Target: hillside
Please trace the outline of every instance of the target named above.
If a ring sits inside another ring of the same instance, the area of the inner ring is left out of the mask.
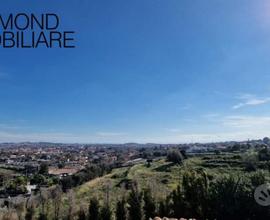
[[[122,195],[126,195],[132,182],[137,182],[140,189],[150,188],[154,194],[157,200],[163,200],[171,191],[175,189],[180,182],[183,175],[186,171],[195,170],[201,170],[205,171],[210,179],[214,179],[218,178],[222,175],[242,175],[247,172],[245,171],[246,162],[243,158],[240,153],[233,153],[235,154],[221,155],[216,155],[198,156],[192,157],[184,161],[182,165],[176,165],[170,162],[168,162],[163,158],[152,162],[150,166],[145,162],[129,167],[115,169],[109,174],[99,178],[90,181],[78,187],[74,190],[77,198],[82,203],[88,204],[90,197],[96,197],[103,201],[103,199],[109,197],[111,204],[114,204],[117,199],[121,198]],[[265,176],[269,179],[269,172],[265,170],[261,172],[265,172]],[[254,172],[249,172],[250,176]]]

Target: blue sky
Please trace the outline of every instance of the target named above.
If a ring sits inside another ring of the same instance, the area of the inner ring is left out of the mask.
[[[61,29],[76,30],[76,49],[0,49],[0,142],[11,141],[41,141],[93,143],[156,142],[164,143],[205,142],[225,140],[242,140],[270,136],[270,3],[266,0],[257,1],[253,0],[132,0],[68,0],[42,1],[32,0],[26,1],[12,0],[1,4],[1,14],[6,15],[10,13],[22,12],[39,14],[49,12],[57,13],[61,18]]]

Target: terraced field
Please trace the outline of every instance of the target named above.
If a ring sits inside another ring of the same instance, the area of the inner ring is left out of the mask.
[[[74,207],[77,211],[81,208],[88,210],[90,198],[97,197],[102,206],[105,200],[109,199],[112,210],[115,208],[116,202],[124,196],[128,194],[132,184],[136,182],[140,190],[141,189],[150,188],[155,197],[156,201],[164,201],[167,195],[181,183],[183,174],[192,170],[202,170],[207,176],[210,181],[221,178],[225,175],[232,175],[241,177],[254,174],[254,171],[246,171],[245,165],[248,161],[238,153],[234,154],[213,155],[203,155],[191,156],[187,159],[181,165],[177,165],[170,162],[167,162],[165,158],[153,161],[150,165],[146,162],[142,162],[133,166],[114,169],[110,174],[94,179],[79,186],[73,189],[71,194],[74,196]],[[71,202],[71,199],[69,193],[65,193],[62,198],[64,213],[69,211]],[[269,170],[259,168],[258,166],[257,171],[262,172],[266,179],[270,180]]]
[[[219,174],[239,173],[243,172],[243,169],[239,158],[234,160],[232,164],[232,159],[228,158],[224,161],[224,157],[221,159],[213,154],[210,158],[204,157],[192,157],[184,161],[183,165],[179,166],[166,161],[165,159],[160,159],[153,162],[148,167],[146,163],[141,163],[133,166],[115,169],[109,174],[99,178],[90,181],[74,189],[76,196],[82,203],[87,203],[91,197],[96,196],[101,200],[109,196],[111,202],[114,203],[118,198],[127,193],[132,182],[137,182],[140,189],[151,188],[157,199],[162,199],[170,192],[177,187],[183,173],[188,170],[197,169],[203,169],[210,175],[214,177],[221,175]]]
[[[80,186],[75,189],[76,197],[82,202],[88,202],[90,197],[95,196],[99,198],[105,198],[109,195],[110,199],[112,203],[128,191],[132,182],[135,181],[138,183],[139,188],[146,188],[150,187],[158,198],[162,198],[166,196],[170,191],[176,187],[179,180],[179,172],[183,172],[183,167],[177,166],[165,161],[164,159],[162,159],[153,162],[149,168],[145,163],[138,164],[131,167],[127,167],[115,169],[109,174],[99,178],[90,181]]]

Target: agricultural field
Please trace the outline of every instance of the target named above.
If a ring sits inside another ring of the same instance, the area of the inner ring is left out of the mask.
[[[240,153],[232,153],[230,154],[222,154],[218,155],[214,154],[200,155],[196,155],[188,158],[180,165],[169,162],[164,158],[154,161],[149,165],[145,163],[138,164],[131,167],[127,167],[115,169],[109,174],[90,181],[74,189],[77,198],[82,202],[88,203],[89,199],[92,197],[97,197],[101,201],[109,196],[109,198],[112,204],[123,195],[126,195],[132,182],[136,182],[141,190],[150,188],[157,200],[162,200],[172,191],[177,188],[177,185],[181,182],[183,174],[192,170],[204,171],[208,176],[210,180],[226,175],[242,176],[243,174],[252,175],[256,170],[247,171],[248,165],[246,159],[248,155]],[[266,169],[257,168],[256,171],[262,172],[268,180],[270,178],[269,171]],[[263,164],[258,162],[259,166]]]

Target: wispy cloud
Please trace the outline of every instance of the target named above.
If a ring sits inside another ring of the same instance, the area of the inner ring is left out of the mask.
[[[167,128],[166,130],[172,133],[178,133],[182,131],[181,129],[175,128]]]
[[[157,142],[169,143],[184,142],[209,142],[237,140],[257,139],[262,138],[265,136],[269,136],[270,124],[270,115],[263,115],[265,116],[257,115],[224,115],[216,113],[202,115],[202,119],[206,119],[200,122],[200,126],[196,127],[194,131],[188,131],[184,128],[170,129],[166,129],[172,133],[165,134],[155,138]]]
[[[39,133],[31,132],[28,133],[16,131],[17,132],[11,131],[0,131],[0,142],[23,142],[28,141],[37,142],[41,141],[62,142],[72,142],[79,139],[79,137],[75,135],[64,133],[51,133],[43,132]]]
[[[201,116],[203,117],[202,118],[209,119],[213,120],[211,119],[215,119],[221,116],[220,115],[219,113],[209,113]]]
[[[196,142],[201,143],[225,141],[241,141],[251,139],[259,139],[263,137],[267,136],[267,131],[258,131],[255,133],[252,131],[247,130],[243,130],[241,131],[212,131],[206,132],[208,131],[202,132],[204,131],[198,132],[189,132],[175,133],[170,135],[166,135],[152,136],[141,137],[137,139],[133,139],[134,142],[151,143],[192,143]]]
[[[123,132],[107,131],[81,133],[75,132],[77,133],[56,130],[54,129],[46,129],[45,131],[41,131],[37,132],[35,128],[26,126],[18,122],[26,122],[23,120],[17,120],[18,123],[0,123],[0,142],[26,142],[24,141],[38,142],[42,141],[49,142],[54,142],[75,143],[73,142],[82,143],[114,143],[127,141],[129,137],[130,137],[128,133]]]
[[[126,136],[127,134],[123,132],[97,132],[96,135],[98,136],[105,137],[109,137],[122,136]]]
[[[236,98],[242,101],[238,103],[231,108],[236,109],[237,109],[247,106],[255,106],[264,104],[270,102],[270,97],[259,98],[254,95],[247,94],[243,95]]]
[[[245,116],[241,115],[243,116],[227,116],[222,119],[223,123],[223,125],[228,126],[230,126],[236,128],[246,128],[263,129],[261,128],[269,127],[270,129],[270,117],[268,116]]]
[[[127,137],[122,133],[114,133],[104,132],[93,134],[88,134],[82,133],[78,134],[59,132],[25,132],[16,130],[9,130],[11,131],[4,130],[0,130],[0,142],[24,142],[28,141],[35,142],[46,142],[79,143],[119,143],[123,142],[128,141]]]
[[[6,124],[0,124],[0,128],[3,129],[21,129],[22,127],[21,126]]]
[[[20,130],[20,131],[31,128],[32,127],[26,124],[27,121],[22,119],[17,119],[15,120],[14,120],[6,122],[0,122],[0,129],[3,130]]]
[[[211,113],[213,114],[204,115],[206,120],[202,120],[199,126],[192,130],[188,129],[180,124],[179,127],[164,128],[169,132],[160,132],[149,134],[128,133],[116,131],[103,131],[91,133],[68,133],[56,131],[48,131],[41,132],[29,131],[22,129],[15,129],[18,127],[11,127],[5,124],[0,125],[0,142],[13,142],[32,141],[36,142],[43,141],[55,142],[74,143],[114,143],[137,142],[145,143],[149,142],[164,143],[178,143],[201,142],[211,142],[235,140],[257,139],[265,136],[269,136],[270,126],[270,115],[224,115]]]

